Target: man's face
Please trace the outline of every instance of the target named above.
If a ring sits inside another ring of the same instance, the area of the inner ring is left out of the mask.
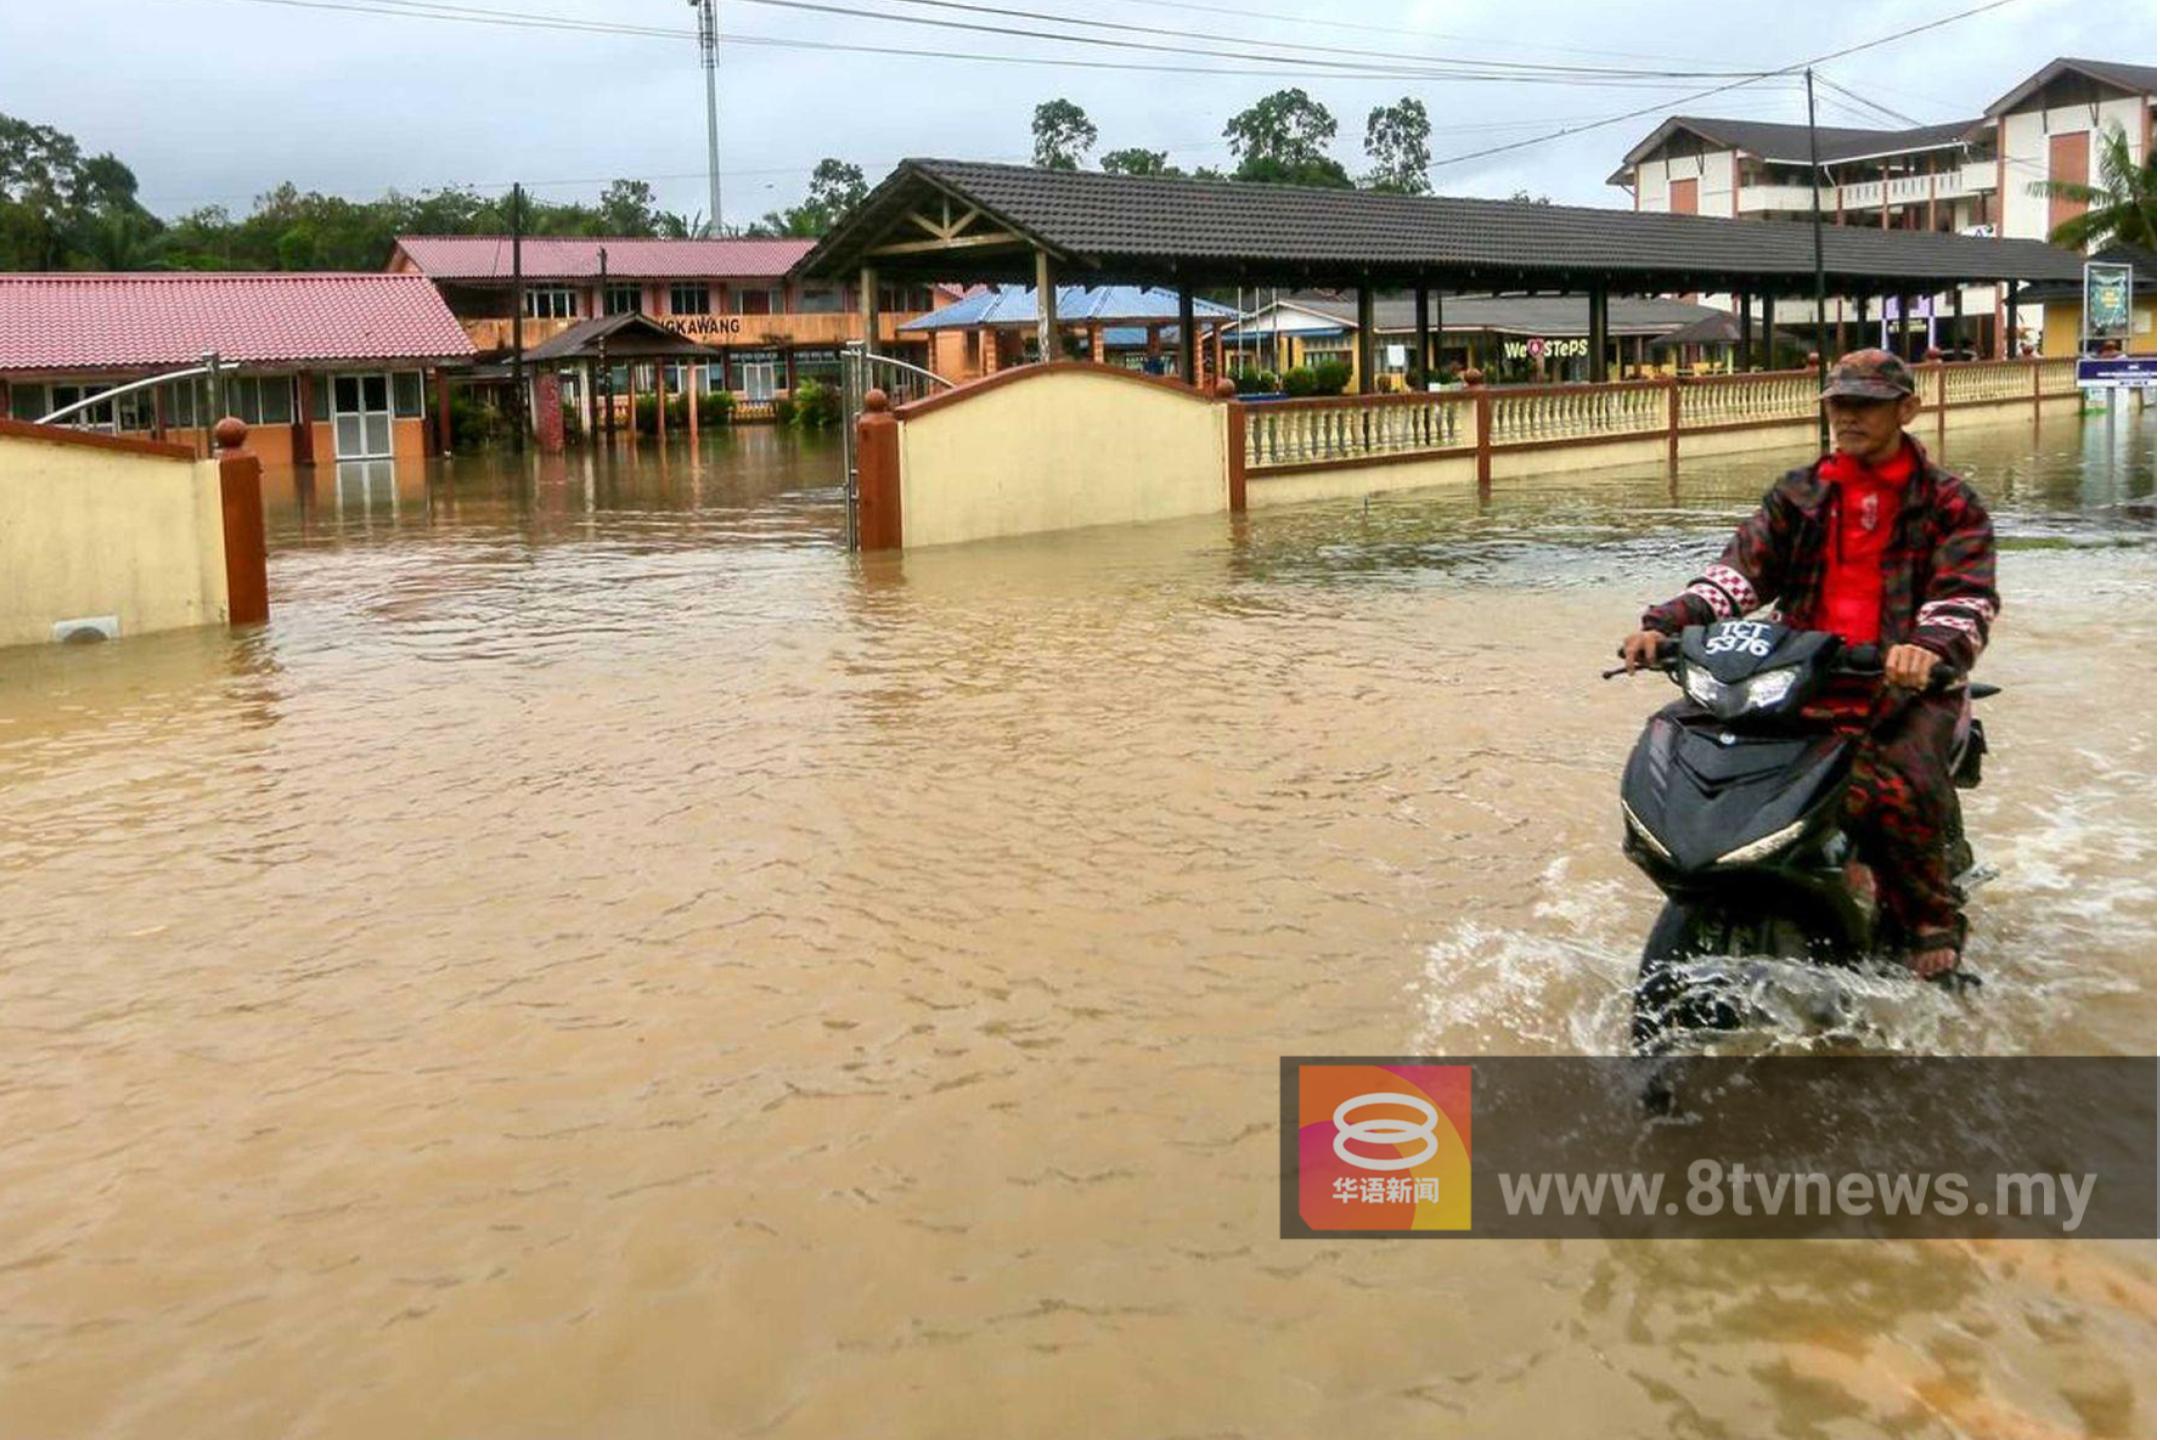
[[[1839,451],[1856,459],[1877,460],[1887,458],[1898,447],[1901,431],[1919,410],[1918,397],[1908,396],[1895,400],[1835,396],[1825,401],[1834,443]]]

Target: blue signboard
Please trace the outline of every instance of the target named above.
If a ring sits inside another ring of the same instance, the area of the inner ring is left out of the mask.
[[[2133,356],[2083,357],[2077,360],[2077,383],[2080,387],[2109,389],[2128,388],[2154,388],[2156,379],[2155,355],[2137,355]]]

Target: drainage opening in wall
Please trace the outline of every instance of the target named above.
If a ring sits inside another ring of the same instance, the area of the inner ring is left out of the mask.
[[[120,627],[117,615],[81,617],[55,622],[52,628],[52,641],[61,644],[86,644],[119,638]]]

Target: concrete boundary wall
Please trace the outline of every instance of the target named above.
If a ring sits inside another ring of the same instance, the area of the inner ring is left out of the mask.
[[[107,621],[121,637],[200,625],[256,623],[268,617],[259,461],[244,451],[245,425],[233,419],[220,425],[221,457],[198,461],[188,447],[0,420],[0,645],[50,643],[62,621]]]
[[[1817,443],[1817,378],[1813,369],[1682,380],[1646,380],[1597,385],[1463,388],[1447,392],[1247,403],[1225,381],[1211,397],[1174,382],[1102,365],[1062,362],[1014,369],[890,412],[875,391],[858,428],[863,549],[900,548],[1441,486],[1466,486],[1487,495],[1495,483],[1532,484],[1542,475],[1759,451],[1805,451]],[[2082,407],[2071,364],[2058,359],[1916,366],[1922,408],[1909,428],[1925,443],[1970,425],[2035,421]]]

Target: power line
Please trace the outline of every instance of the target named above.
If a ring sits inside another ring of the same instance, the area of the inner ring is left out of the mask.
[[[1528,147],[1665,110],[1757,82],[1753,80],[1740,80],[1692,94],[1667,105],[1644,107],[1583,125],[1566,127],[1541,137],[1452,156],[1433,163],[1429,170]],[[1871,49],[2015,3],[2015,0],[1990,0],[1983,4],[1872,40],[1797,62],[1766,73],[1761,78],[1791,78],[1796,71]]]
[[[1312,16],[1296,16],[1270,11],[1198,3],[1194,0],[1132,0],[1151,7],[1230,16],[1251,20],[1313,26],[1332,29],[1428,39],[1454,40],[1479,45],[1493,45],[1508,48],[1656,60],[1664,57],[1656,54],[1498,40],[1489,37],[1426,31]]]
[[[1249,69],[1086,60],[1064,56],[991,55],[723,33],[725,43],[779,48],[996,63],[1034,64],[1061,68],[1129,70],[1200,75],[1267,75],[1314,72],[1338,78],[1555,84],[1607,88],[1671,88],[1671,82],[1649,72],[1603,78],[1577,73],[1451,69],[1399,60],[1360,62],[1307,58],[1298,54],[1244,52],[1065,34],[867,10],[809,0],[743,0],[777,8],[989,34],[1063,44],[1245,61],[1275,68]],[[518,28],[682,40],[696,37],[692,30],[575,19],[426,0],[244,0],[287,8],[440,20]]]
[[[1844,87],[1818,71],[1816,77],[1818,82],[1832,91],[1870,110],[1897,120],[1909,128],[1925,128],[1925,123],[1878,101]]]

